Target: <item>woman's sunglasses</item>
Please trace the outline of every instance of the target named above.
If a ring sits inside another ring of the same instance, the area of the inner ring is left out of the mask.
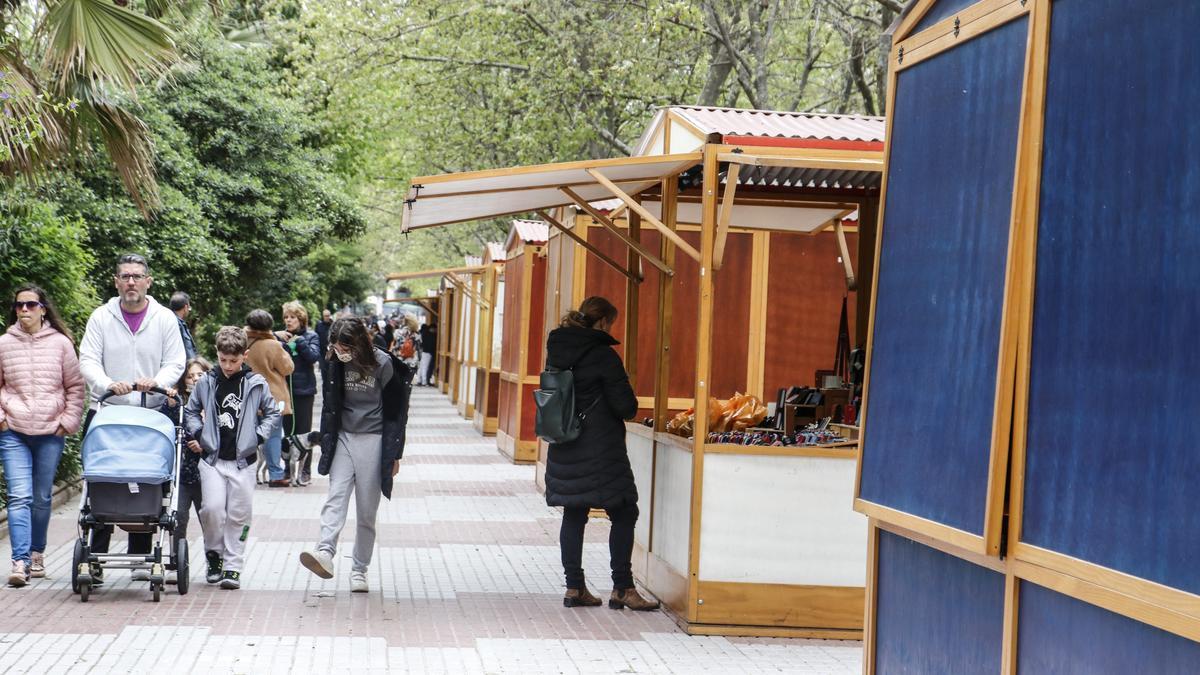
[[[14,301],[12,304],[13,309],[17,311],[24,309],[25,310],[34,310],[32,309],[46,306],[40,301]]]

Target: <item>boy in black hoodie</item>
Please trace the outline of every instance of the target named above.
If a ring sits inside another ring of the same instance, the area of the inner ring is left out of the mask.
[[[216,335],[219,367],[211,371],[198,382],[184,412],[189,450],[204,453],[200,465],[202,494],[201,521],[208,565],[206,580],[227,589],[239,589],[246,542],[249,533],[258,446],[264,443],[280,424],[280,414],[265,378],[251,371],[244,363],[248,340],[243,329],[226,325]]]

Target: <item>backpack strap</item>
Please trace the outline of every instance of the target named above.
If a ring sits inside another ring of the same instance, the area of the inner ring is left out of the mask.
[[[585,420],[587,416],[591,411],[603,398],[603,394],[601,394],[585,409],[577,414],[577,416],[581,421]],[[573,371],[576,366],[594,349],[599,346],[599,342],[594,344],[586,348],[574,365],[573,365],[567,370]]]

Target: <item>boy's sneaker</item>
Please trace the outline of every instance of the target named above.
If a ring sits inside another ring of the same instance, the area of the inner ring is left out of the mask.
[[[44,560],[43,553],[37,552],[32,552],[29,570],[31,578],[45,578],[45,573]]]
[[[220,582],[220,586],[222,589],[235,590],[240,588],[240,572],[234,571],[224,571]]]
[[[99,563],[90,563],[90,574],[92,586],[100,585],[104,583],[104,569]]]
[[[352,593],[367,593],[369,589],[365,571],[353,571],[350,576],[350,589]]]
[[[300,554],[300,561],[303,566],[313,573],[322,578],[327,579],[333,578],[333,557],[331,553],[323,550],[318,550],[314,552],[305,551]]]
[[[28,582],[29,578],[29,567],[28,563],[22,560],[12,560],[12,570],[8,580],[9,585],[13,587],[24,587]]]
[[[206,551],[206,558],[207,564],[206,579],[207,583],[212,584],[219,583],[222,579],[223,562],[219,554],[215,551]]]
[[[178,581],[177,570],[167,570],[165,577],[165,583],[169,585],[177,585]]]
[[[150,570],[146,569],[136,569],[131,572],[131,579],[134,581],[149,581],[151,575]]]

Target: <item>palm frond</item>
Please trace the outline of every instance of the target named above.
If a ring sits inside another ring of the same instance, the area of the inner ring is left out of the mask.
[[[63,151],[67,145],[67,138],[56,107],[49,103],[36,83],[36,79],[14,44],[10,43],[0,50],[0,161],[0,172],[7,176],[20,175],[31,176],[48,161]]]
[[[74,126],[76,138],[82,140],[88,127],[98,134],[104,143],[108,155],[130,198],[144,217],[149,218],[160,205],[154,162],[154,150],[148,127],[129,109],[118,100],[107,94],[103,86],[98,87],[84,81],[76,81],[72,92],[80,104]]]
[[[178,58],[172,33],[167,27],[152,18],[113,4],[107,0],[56,0],[52,3],[41,27],[49,37],[46,56],[47,65],[58,74],[60,91],[67,91],[74,82],[81,80],[105,84],[117,84],[131,91],[146,77],[152,79],[164,73]]]

